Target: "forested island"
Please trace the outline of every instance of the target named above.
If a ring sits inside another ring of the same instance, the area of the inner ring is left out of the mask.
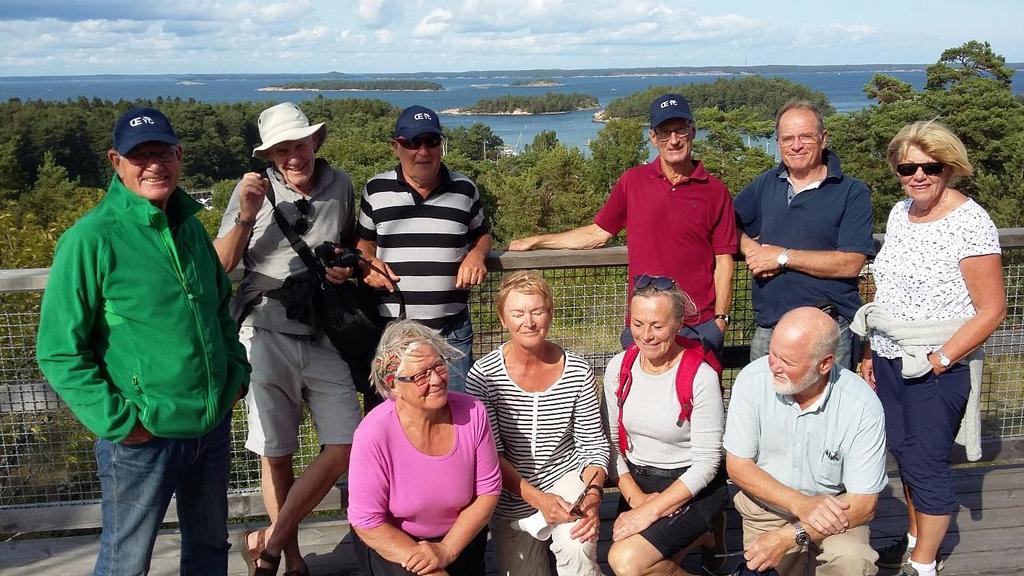
[[[914,120],[938,118],[963,139],[976,173],[955,183],[957,188],[986,208],[999,228],[1024,226],[1024,98],[1014,95],[1009,84],[1014,72],[987,44],[971,42],[944,52],[936,64],[928,67],[926,88],[919,90],[893,76],[878,73],[863,89],[872,106],[846,114],[834,114],[824,95],[797,84],[754,78],[655,88],[610,103],[607,108],[623,116],[609,121],[589,144],[589,154],[560,143],[554,131],[542,131],[518,155],[501,155],[503,142],[486,124],[446,128],[445,165],[477,182],[497,247],[524,235],[560,231],[589,223],[623,170],[650,160],[647,117],[651,94],[677,90],[689,96],[701,136],[693,143],[694,155],[735,194],[778,161],[764,143],[774,132],[774,106],[792,97],[807,97],[824,104],[830,148],[841,158],[844,172],[865,181],[872,192],[876,232],[882,230],[891,207],[905,194],[885,161],[885,146],[901,127]],[[234,184],[242,174],[266,166],[250,154],[259,141],[256,119],[269,102],[209,103],[178,99],[119,101],[82,98],[60,102],[12,99],[0,103],[0,269],[49,267],[56,242],[65,229],[101,198],[112,175],[107,157],[113,119],[132,106],[152,105],[169,116],[185,150],[181,185],[187,190],[212,189],[213,208],[198,215],[214,235]],[[327,139],[317,154],[350,174],[357,191],[375,174],[393,168],[396,162],[389,145],[399,108],[378,99],[316,97],[301,104],[311,121],[328,123]]]
[[[419,80],[404,80],[384,79],[382,80],[327,80],[294,82],[260,88],[259,91],[436,91],[443,90],[444,86],[438,83]]]
[[[563,84],[552,79],[548,78],[543,78],[541,79],[524,79],[515,81],[510,84],[510,86],[517,87],[551,87],[562,86]]]
[[[443,113],[457,115],[461,114],[504,115],[551,114],[599,108],[599,103],[595,97],[581,93],[562,93],[548,92],[543,95],[537,96],[508,95],[500,97],[480,100],[471,107],[447,109]]]

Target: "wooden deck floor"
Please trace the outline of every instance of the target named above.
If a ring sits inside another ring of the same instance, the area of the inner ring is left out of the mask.
[[[961,509],[950,529],[943,546],[949,555],[943,576],[1024,573],[1024,465],[959,469],[956,473]],[[51,539],[29,540],[0,543],[0,574],[13,576],[32,575],[75,576],[90,574],[98,548],[99,536],[94,535]],[[318,576],[360,575],[353,562],[347,524],[339,520],[305,523],[300,533],[300,544],[312,573]],[[906,529],[902,491],[898,480],[892,480],[885,491],[872,526],[872,539],[878,545],[886,544]],[[166,531],[158,537],[151,574],[159,576],[177,574],[180,538],[175,531]],[[740,524],[735,512],[731,512],[727,539],[732,551],[740,548]],[[233,550],[230,559],[230,575],[248,574],[240,556]],[[611,521],[603,523],[599,555],[603,559],[608,549]],[[602,509],[602,517],[610,520],[615,510],[615,495],[608,495]],[[682,563],[691,572],[698,571],[697,557],[691,556]],[[232,537],[246,527],[232,526]],[[891,569],[880,574],[893,574]]]

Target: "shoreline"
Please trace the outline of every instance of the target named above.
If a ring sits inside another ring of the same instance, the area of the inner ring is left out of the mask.
[[[553,115],[568,114],[574,112],[593,110],[600,110],[601,106],[595,107],[578,108],[571,110],[550,112],[534,113],[521,109],[517,109],[510,112],[476,112],[461,108],[452,108],[440,110],[440,114],[456,116],[534,116]]]
[[[359,88],[332,89],[314,88],[290,88],[273,86],[256,88],[255,91],[262,92],[436,92],[445,91],[442,89],[381,89]]]

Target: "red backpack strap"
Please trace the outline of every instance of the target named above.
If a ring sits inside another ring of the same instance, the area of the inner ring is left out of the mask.
[[[616,391],[618,410],[617,427],[618,425],[618,445],[620,453],[625,457],[628,447],[628,439],[626,431],[623,424],[623,410],[625,400],[629,393],[632,381],[631,376],[631,369],[639,354],[639,349],[635,343],[629,346],[625,351],[619,371],[618,387]]]
[[[714,353],[705,349],[701,342],[677,335],[676,342],[682,346],[684,350],[683,357],[676,373],[676,392],[681,407],[676,425],[681,426],[690,418],[693,408],[693,382],[701,364],[708,363],[720,376],[721,366]]]

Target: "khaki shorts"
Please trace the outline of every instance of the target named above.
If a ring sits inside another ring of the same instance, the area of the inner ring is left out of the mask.
[[[246,398],[248,418],[248,433],[246,448],[262,456],[272,457],[289,455],[297,451],[299,427],[303,416],[303,403],[309,408],[317,433],[319,445],[350,445],[361,416],[357,396],[348,366],[328,340],[322,336],[314,340],[247,326],[240,329],[240,340],[247,350],[252,368],[250,388]]]

